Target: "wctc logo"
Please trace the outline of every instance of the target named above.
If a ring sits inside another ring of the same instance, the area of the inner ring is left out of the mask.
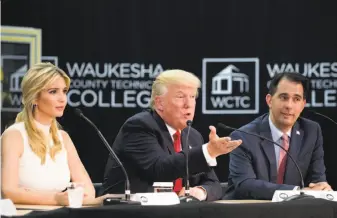
[[[242,73],[238,73],[239,69],[233,65],[229,65],[215,76],[212,79],[212,94],[217,94],[221,95],[228,94],[232,94],[233,92],[233,83],[234,81],[239,83],[240,91],[241,93],[245,92],[249,93],[249,77],[246,75]],[[225,87],[221,87],[223,82],[225,82]]]
[[[204,114],[257,114],[259,110],[259,62],[258,58],[203,58],[202,83],[203,84],[202,91],[202,110]]]

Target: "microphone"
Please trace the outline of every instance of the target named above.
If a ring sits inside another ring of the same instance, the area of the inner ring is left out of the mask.
[[[183,149],[185,152],[185,161],[186,165],[185,168],[186,172],[185,187],[185,195],[179,198],[180,202],[186,202],[195,201],[199,201],[198,199],[190,195],[189,188],[189,166],[188,168],[189,158],[188,154],[189,152],[189,144],[188,146],[189,139],[189,135],[192,123],[192,121],[191,120],[187,120],[186,125],[187,123],[187,129],[188,127],[187,133],[185,146]]]
[[[301,187],[300,194],[298,195],[294,195],[284,199],[284,201],[297,200],[313,198],[315,198],[314,196],[308,195],[303,192],[302,188],[304,188],[304,181],[303,176],[300,169],[298,165],[291,155],[283,146],[278,143],[277,143],[272,140],[257,134],[248,132],[222,124],[223,123],[218,123],[218,127],[225,129],[241,132],[243,133],[257,137],[261,139],[263,139],[276,145],[286,152],[287,155],[292,161],[296,167],[297,170],[300,176],[301,182],[301,184],[300,189]]]
[[[118,199],[109,197],[109,198],[104,199],[104,205],[127,204],[140,204],[140,202],[132,201],[130,199],[131,192],[130,189],[130,182],[126,171],[123,165],[119,159],[116,154],[110,146],[109,144],[100,131],[94,123],[88,118],[84,115],[80,109],[76,108],[75,112],[78,116],[82,118],[94,128],[98,134],[103,143],[115,160],[121,168],[125,177],[125,200],[123,200],[119,198]]]

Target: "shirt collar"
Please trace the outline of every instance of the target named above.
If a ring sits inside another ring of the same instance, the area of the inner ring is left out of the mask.
[[[268,120],[269,120],[269,124],[271,131],[272,137],[274,142],[276,142],[283,136],[283,132],[278,129],[273,123],[270,117],[270,114]],[[286,133],[290,139],[291,136],[291,129]]]
[[[172,141],[173,139],[174,141],[173,136],[176,132],[177,130],[173,128],[167,124],[165,122],[166,127],[167,127],[169,132],[172,139]],[[180,130],[179,132],[181,132]]]

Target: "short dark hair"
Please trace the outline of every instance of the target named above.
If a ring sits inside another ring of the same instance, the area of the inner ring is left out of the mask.
[[[297,83],[301,83],[303,88],[303,98],[306,99],[309,88],[309,81],[306,77],[299,73],[295,72],[282,72],[284,73],[279,73],[277,74],[273,77],[269,86],[269,91],[268,93],[273,96],[276,92],[277,91],[277,87],[279,83],[282,79],[284,79]]]

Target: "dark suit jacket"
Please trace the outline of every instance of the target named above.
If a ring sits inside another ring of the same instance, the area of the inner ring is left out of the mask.
[[[292,190],[297,186],[301,186],[301,179],[296,167],[289,157],[287,159],[285,176],[284,177],[284,184],[276,184],[277,178],[277,167],[274,144],[257,137],[235,131],[230,135],[234,139],[242,139],[243,143],[238,148],[231,152],[229,168],[230,171],[228,184],[229,186],[224,199],[271,199],[275,190]],[[290,143],[289,152],[299,166],[303,175],[305,186],[312,182],[317,182],[326,181],[324,160],[323,143],[321,129],[318,123],[312,121],[304,118],[299,118],[294,125],[292,129]],[[269,114],[265,114],[239,129],[257,134],[272,140],[271,132],[268,119]]]
[[[178,178],[182,178],[186,175],[185,166],[185,152],[175,153],[172,139],[164,122],[156,112],[152,111],[145,111],[137,114],[127,120],[121,128],[116,138],[112,147],[124,165],[128,174],[130,180],[132,193],[147,192],[153,192],[153,182],[172,182]],[[190,186],[201,186],[207,190],[207,200],[210,201],[220,199],[222,195],[221,187],[217,177],[214,172],[208,165],[202,151],[203,138],[199,132],[191,127],[188,144],[192,147],[189,151],[189,160]],[[124,193],[124,186],[125,179],[120,168],[114,159],[110,156],[106,166],[103,185],[101,194],[112,193]],[[181,139],[182,147],[185,148],[187,128],[181,132]]]

